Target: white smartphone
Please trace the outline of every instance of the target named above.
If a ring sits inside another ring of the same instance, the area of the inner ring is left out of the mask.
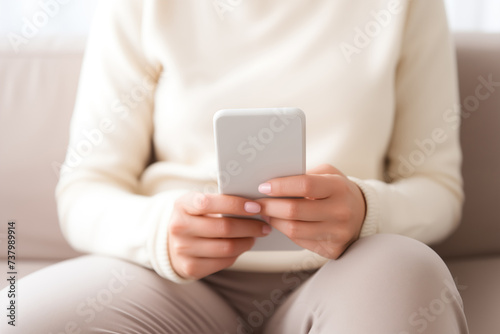
[[[219,110],[213,117],[218,167],[218,188],[220,193],[252,199],[268,197],[258,191],[258,185],[273,178],[305,174],[305,114],[299,108],[258,108],[256,109],[229,109]],[[294,251],[303,249],[274,228],[268,236],[258,239],[251,251]],[[253,219],[261,219],[259,215],[254,215]]]

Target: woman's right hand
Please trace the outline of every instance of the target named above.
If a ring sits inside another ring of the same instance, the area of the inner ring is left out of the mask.
[[[180,197],[175,203],[169,227],[168,239],[168,250],[172,267],[179,276],[186,279],[199,279],[231,266],[242,253],[251,249],[255,241],[255,237],[263,237],[271,232],[271,227],[266,223],[253,219],[246,219],[226,217],[222,217],[221,214],[228,214],[244,216],[251,216],[260,212],[260,205],[253,201],[240,197],[216,194],[189,193]]]

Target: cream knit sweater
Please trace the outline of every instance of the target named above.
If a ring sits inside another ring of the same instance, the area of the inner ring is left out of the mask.
[[[215,162],[212,116],[219,108],[300,107],[307,116],[307,168],[328,162],[340,169],[361,187],[367,202],[367,213],[361,237],[377,233],[397,233],[430,243],[446,238],[459,221],[463,196],[460,171],[461,157],[458,138],[459,115],[455,62],[442,0],[196,0],[102,0],[96,14],[85,57],[71,131],[68,153],[56,193],[62,230],[75,249],[123,258],[154,269],[160,276],[182,283],[171,267],[167,251],[167,229],[174,200],[186,191],[215,191]],[[240,270],[283,271],[321,266],[326,260],[307,251],[297,252],[247,252],[240,257],[233,268]]]

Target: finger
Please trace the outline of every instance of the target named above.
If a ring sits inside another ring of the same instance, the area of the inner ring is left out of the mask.
[[[172,243],[171,248],[177,255],[201,258],[223,258],[236,257],[252,248],[255,242],[255,238],[234,238],[230,239],[220,238],[183,238],[178,240],[172,240],[173,244]]]
[[[329,213],[325,210],[330,206],[324,201],[328,200],[293,199],[287,198],[264,198],[257,200],[262,206],[261,214],[267,216],[288,220],[311,221],[323,221],[329,219]]]
[[[324,225],[327,225],[323,222],[303,221],[292,220],[270,217],[269,224],[284,234],[289,238],[293,240],[299,239],[306,240],[328,240],[329,236],[325,233],[321,232],[327,229],[325,229]]]
[[[186,214],[182,216],[183,221],[182,224],[176,224],[172,226],[172,232],[178,234],[195,237],[212,238],[232,238],[255,237],[262,237],[268,235],[269,231],[265,229],[268,225],[260,220],[226,217],[217,217],[195,216]]]
[[[314,167],[306,171],[308,172],[305,173],[310,174],[333,174],[344,175],[341,171],[329,164],[321,164],[321,165]]]
[[[269,181],[260,185],[258,189],[260,193],[275,197],[305,197],[319,199],[327,198],[332,194],[335,175],[297,175],[269,180]]]
[[[254,201],[249,200],[241,197],[217,194],[190,193],[180,198],[180,203],[186,212],[192,215],[219,214],[229,214],[247,216],[255,215],[260,212],[260,205]]]

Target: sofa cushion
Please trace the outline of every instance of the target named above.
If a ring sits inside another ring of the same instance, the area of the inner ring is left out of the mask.
[[[500,256],[495,257],[489,257],[460,260],[452,260],[447,262],[449,268],[458,285],[463,300],[470,333],[495,334],[499,332],[500,326],[500,319],[499,315],[500,305],[500,290],[498,284],[500,281]]]
[[[442,244],[434,247],[441,256],[448,258],[467,255],[483,255],[500,254],[500,215],[498,209],[500,205],[500,34],[482,34],[457,34],[456,39],[462,108],[461,141],[464,155],[463,170],[465,192],[466,198],[464,207],[462,223],[458,230],[447,240]],[[487,85],[484,83],[492,80],[496,83]]]
[[[27,259],[60,259],[78,255],[69,246],[63,238],[59,228],[54,197],[54,189],[58,179],[56,165],[63,162],[67,145],[69,122],[74,102],[85,40],[81,38],[40,38],[29,41],[19,54],[15,54],[9,44],[0,44],[0,211],[0,231],[3,245],[8,220],[15,220],[17,233],[17,257]],[[1,251],[0,257],[5,257],[5,252]]]

